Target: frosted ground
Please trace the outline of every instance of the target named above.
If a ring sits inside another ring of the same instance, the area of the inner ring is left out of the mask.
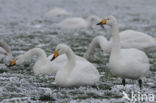
[[[14,56],[21,54],[30,49],[35,47],[39,47],[45,50],[48,55],[52,54],[56,45],[63,42],[70,45],[76,54],[82,56],[85,52],[87,48],[93,37],[100,35],[105,35],[109,40],[111,31],[110,28],[104,30],[94,24],[92,29],[88,29],[77,31],[65,31],[57,29],[54,29],[52,24],[57,23],[64,18],[58,18],[48,19],[44,17],[45,14],[48,9],[54,7],[59,7],[64,8],[75,16],[80,16],[85,18],[93,14],[103,18],[109,15],[114,15],[117,19],[119,24],[120,30],[132,29],[140,31],[156,37],[156,0],[0,0],[0,40],[6,41],[11,46]],[[41,102],[50,102],[50,101],[58,103],[58,102],[67,103],[69,102],[74,103],[92,103],[111,103],[118,102],[116,103],[126,102],[122,98],[122,92],[124,88],[129,95],[132,90],[136,92],[139,90],[138,85],[135,81],[126,80],[128,83],[125,89],[121,84],[121,80],[117,77],[113,77],[108,67],[108,58],[109,56],[98,49],[93,56],[92,62],[96,64],[100,73],[101,77],[100,82],[93,86],[85,86],[66,88],[62,88],[56,85],[54,81],[54,76],[50,75],[39,75],[35,76],[32,70],[33,62],[34,64],[35,57],[33,57],[32,62],[29,61],[23,65],[12,67],[14,68],[8,68],[4,65],[0,63],[0,101],[5,103],[10,102],[26,102],[24,103],[32,102],[36,103]],[[149,93],[156,94],[156,54],[154,53],[147,54],[150,58],[151,68],[152,74],[148,77],[143,79],[144,83],[144,88],[142,89],[142,93]]]

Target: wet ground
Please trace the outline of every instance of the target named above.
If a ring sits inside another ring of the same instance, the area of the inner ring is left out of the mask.
[[[72,16],[77,16],[86,18],[90,15],[96,15],[102,18],[110,15],[114,15],[118,21],[120,30],[132,29],[143,32],[156,37],[156,11],[155,13],[156,5],[156,0],[0,0],[0,40],[7,42],[11,46],[14,56],[21,54],[34,47],[39,47],[45,50],[49,56],[54,50],[56,45],[63,42],[71,46],[74,52],[78,55],[82,56],[85,52],[89,44],[94,37],[100,35],[104,35],[109,39],[111,35],[109,34],[111,33],[110,29],[104,30],[97,26],[93,24],[92,29],[84,29],[77,31],[67,31],[53,28],[54,24],[64,19],[64,17],[58,18],[46,18],[45,15],[49,8],[57,7],[64,8],[68,11],[72,13]],[[108,67],[108,60],[109,56],[98,49],[98,51],[93,55],[92,62],[97,65],[99,71],[101,76],[100,82],[93,86],[84,86],[67,88],[63,88],[56,85],[54,81],[54,76],[50,75],[34,75],[32,68],[34,62],[36,58],[34,56],[31,63],[29,60],[25,65],[20,65],[13,68],[7,68],[4,64],[0,64],[0,101],[5,103],[10,102],[17,102],[34,103],[39,102],[74,103],[117,103],[126,102],[122,97],[123,96],[122,91],[124,90],[130,95],[132,90],[136,93],[140,92],[136,81],[127,80],[127,85],[124,89],[121,83],[121,79],[116,77],[112,76]],[[144,86],[140,93],[150,94],[156,94],[156,54],[154,53],[147,54],[149,55],[151,66],[150,70],[153,71],[151,75],[143,79],[144,83]]]

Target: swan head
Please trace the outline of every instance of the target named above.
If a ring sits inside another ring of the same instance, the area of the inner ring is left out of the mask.
[[[61,44],[57,45],[57,46],[55,50],[53,58],[52,57],[51,62],[53,60],[60,55],[64,54],[71,49],[70,48],[70,47],[65,44]]]
[[[89,16],[87,20],[88,22],[88,27],[91,28],[91,27],[94,21],[95,22],[100,22],[101,20],[98,16],[92,15],[90,16]]]
[[[115,23],[113,22],[116,22],[116,20],[114,16],[108,16],[108,17],[102,20],[101,22],[97,23],[97,25],[100,25],[103,29],[104,27],[105,26],[102,26],[106,24],[111,26]]]
[[[17,63],[17,65],[20,64],[24,63],[25,59],[24,61],[24,56],[22,55],[17,56],[14,60],[13,59],[9,65],[9,67],[12,66],[16,65]]]
[[[101,20],[98,16],[92,15],[87,18],[92,22],[95,21],[100,22]]]

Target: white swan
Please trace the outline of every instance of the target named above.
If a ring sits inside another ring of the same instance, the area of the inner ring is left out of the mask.
[[[147,53],[151,52],[155,52],[156,50],[156,38],[155,38],[151,36],[137,31],[131,30],[126,30],[124,31],[123,31],[119,33],[120,37],[120,44],[121,48],[136,48],[143,51]],[[91,42],[86,53],[84,55],[85,58],[89,60],[92,54],[97,47],[99,47],[105,52],[110,53],[112,45],[112,40],[108,41],[104,36],[98,36],[94,38]]]
[[[60,8],[52,8],[54,9],[49,9],[47,13],[44,15],[49,18],[52,17],[56,17],[67,16],[71,14],[64,9]]]
[[[60,65],[64,65],[65,64],[67,59],[65,55],[63,55],[51,62],[50,60],[51,56],[51,54],[48,58],[46,54],[42,49],[38,48],[32,48],[34,49],[30,49],[29,51],[22,55],[17,56],[15,60],[13,60],[10,64],[10,66],[22,64],[26,61],[32,58],[32,56],[36,55],[38,58],[36,62],[33,67],[33,70],[35,74],[55,74],[58,70],[60,67]]]
[[[125,80],[126,78],[131,79],[139,79],[139,85],[141,89],[142,80],[141,82],[141,77],[147,75],[145,74],[149,73],[149,69],[150,65],[149,64],[149,60],[145,53],[144,52],[137,49],[132,48],[128,49],[120,49],[120,35],[118,33],[118,27],[116,19],[112,16],[110,16],[106,19],[105,19],[101,22],[98,24],[101,25],[107,24],[110,25],[112,28],[112,44],[111,53],[109,61],[109,65],[113,74],[122,78],[123,80],[122,82],[124,86],[125,84]]]
[[[0,61],[4,63],[7,63],[11,61],[13,57],[12,54],[11,49],[8,44],[4,43],[5,42],[0,41]]]
[[[84,19],[80,17],[74,17],[68,18],[57,24],[56,23],[56,28],[65,29],[75,29],[90,28],[91,26],[93,21],[98,21],[98,23],[101,19],[99,17],[92,15],[93,16],[89,16],[87,20]]]
[[[72,51],[70,47],[65,44],[59,44],[56,48],[56,50],[54,54],[54,58],[55,58],[59,55],[65,54],[67,57],[67,64],[66,62],[65,66],[62,66],[57,73],[55,79],[56,84],[62,86],[68,87],[69,86],[89,85],[92,85],[99,81],[99,73],[95,66],[89,62],[85,59],[81,57],[75,55],[73,51]]]

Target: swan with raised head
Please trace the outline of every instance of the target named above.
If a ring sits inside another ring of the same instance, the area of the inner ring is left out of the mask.
[[[55,51],[53,60],[60,55],[60,56],[64,54],[67,56],[67,63],[59,69],[59,70],[56,74],[55,80],[56,84],[62,86],[67,87],[71,86],[88,85],[92,85],[98,82],[99,80],[99,73],[95,66],[86,60],[85,58],[77,56],[78,55],[75,55],[71,48],[65,44],[61,44],[57,45],[57,46]],[[80,59],[75,59],[78,58]]]
[[[109,17],[103,20],[102,22],[98,23],[98,25],[102,25],[107,24],[111,26],[112,30],[112,45],[111,52],[109,60],[109,65],[111,69],[112,73],[113,74],[117,76],[122,78],[122,82],[125,87],[125,79],[137,79],[139,83],[140,89],[142,85],[142,81],[141,78],[147,74],[149,73],[149,69],[150,65],[149,64],[149,60],[146,54],[142,51],[134,48],[124,49],[120,49],[120,36],[118,32],[118,28],[117,21],[114,16],[109,16]]]
[[[7,63],[11,61],[13,57],[12,54],[11,49],[8,44],[7,44],[4,42],[0,41],[0,61],[4,63]]]
[[[125,49],[126,48],[136,48],[143,51],[147,53],[154,52],[156,51],[156,38],[153,37],[147,34],[140,32],[132,30],[127,30],[123,31],[119,33],[120,37],[120,44],[121,48]],[[109,53],[111,52],[112,42],[112,38],[109,42],[104,36],[98,36],[94,38],[93,39],[90,44],[87,51],[84,55],[85,58],[89,60],[92,54],[97,47],[100,47],[104,52]]]
[[[58,8],[49,9],[47,13],[44,15],[49,18],[52,17],[56,17],[67,16],[71,14],[64,9],[60,8],[56,7]]]
[[[24,54],[22,55],[17,56],[15,60],[12,60],[11,64],[10,62],[10,66],[18,65],[22,64],[26,61],[32,58],[32,56],[36,55],[38,57],[36,62],[33,67],[33,70],[35,74],[55,74],[58,70],[60,67],[60,65],[62,65],[66,62],[66,58],[67,59],[65,55],[63,55],[51,62],[50,60],[51,56],[51,54],[48,58],[45,52],[40,48],[34,48],[32,49],[31,49]]]
[[[72,17],[68,18],[57,24],[56,23],[56,28],[65,29],[79,29],[86,28],[90,28],[94,20],[95,21],[99,22],[101,19],[98,17],[93,15],[91,16],[89,16],[86,20],[80,17]]]

